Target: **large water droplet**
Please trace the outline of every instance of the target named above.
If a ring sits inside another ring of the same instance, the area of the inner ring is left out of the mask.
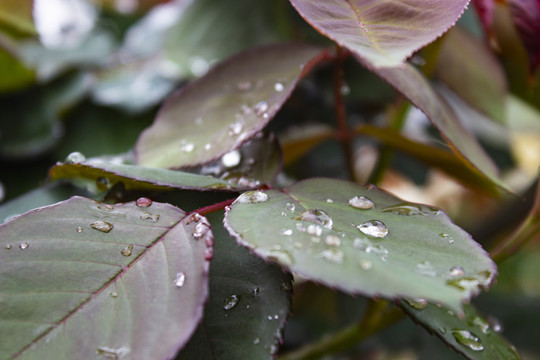
[[[422,298],[417,298],[413,299],[406,299],[406,302],[413,308],[417,310],[422,310],[426,308],[428,303],[426,299]]]
[[[358,229],[363,233],[367,235],[379,238],[382,238],[388,235],[388,230],[384,223],[378,220],[371,220],[373,221],[369,221],[357,226]]]
[[[132,255],[133,245],[129,245],[125,247],[120,251],[121,255],[128,257]]]
[[[276,92],[280,92],[284,90],[284,85],[282,83],[278,82],[274,84],[274,89]]]
[[[92,228],[101,232],[106,233],[110,232],[113,228],[114,227],[111,223],[99,220],[96,221],[91,223],[90,225]]]
[[[267,194],[261,191],[249,191],[242,194],[236,199],[235,203],[246,204],[250,204],[264,202],[268,200],[269,198]]]
[[[372,200],[366,197],[362,196],[356,196],[350,199],[349,198],[348,204],[353,207],[360,209],[364,209],[365,210],[373,208],[375,204]]]
[[[239,165],[241,161],[241,154],[239,150],[234,150],[225,154],[221,159],[222,164],[227,168],[230,168],[235,167]]]
[[[146,207],[150,207],[152,204],[152,200],[148,198],[142,197],[136,200],[136,206],[145,208]]]
[[[223,306],[223,307],[225,310],[229,310],[235,307],[238,303],[240,299],[240,296],[238,295],[230,295],[224,299]]]
[[[64,162],[68,164],[78,164],[83,162],[87,159],[86,158],[82,153],[78,152],[72,152],[66,157]]]
[[[183,286],[185,282],[186,278],[186,276],[184,272],[181,272],[177,273],[174,281],[174,285],[179,288]]]
[[[325,211],[317,209],[311,209],[305,211],[298,215],[295,219],[296,220],[306,221],[321,225],[327,229],[331,229],[333,224],[333,220]]]
[[[484,348],[480,340],[477,336],[470,332],[466,330],[452,330],[452,334],[457,341],[462,345],[474,351],[482,351]]]
[[[381,212],[390,213],[398,215],[412,216],[419,215],[424,215],[426,214],[422,211],[422,207],[420,205],[408,204],[399,204],[382,209]]]
[[[321,252],[320,254],[322,258],[331,262],[339,264],[343,263],[344,258],[344,254],[343,251],[336,249],[329,249]]]
[[[455,277],[463,276],[465,273],[464,269],[460,266],[454,266],[452,267],[451,267],[449,272],[450,276]]]

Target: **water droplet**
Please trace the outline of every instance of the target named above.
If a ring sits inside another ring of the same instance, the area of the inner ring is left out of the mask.
[[[120,251],[121,255],[128,257],[132,255],[133,245],[129,245],[125,247]]]
[[[321,226],[313,224],[311,224],[307,226],[306,231],[308,234],[316,236],[320,236],[322,234],[322,230]]]
[[[280,290],[286,292],[291,291],[293,286],[292,285],[291,281],[283,281],[280,286]]]
[[[225,310],[229,310],[235,307],[238,303],[240,299],[240,296],[238,295],[230,295],[224,299],[223,306],[223,307]]]
[[[417,298],[413,299],[406,299],[406,302],[413,308],[417,310],[422,310],[426,308],[428,303],[426,299],[422,298]]]
[[[432,265],[429,261],[421,261],[423,262],[417,264],[416,267],[415,272],[421,275],[433,277],[436,276],[436,271]]]
[[[361,269],[366,270],[370,270],[372,267],[372,263],[370,261],[363,259],[362,258],[359,262]]]
[[[461,344],[474,351],[482,351],[484,348],[478,337],[472,333],[466,330],[452,330],[452,334],[457,341]]]
[[[382,209],[381,212],[390,213],[398,215],[410,216],[423,215],[427,215],[422,211],[422,207],[420,205],[406,204],[399,204]]]
[[[325,243],[329,246],[339,246],[341,245],[341,241],[339,237],[335,235],[329,234],[331,235],[327,235],[325,239]]]
[[[360,209],[364,209],[365,210],[373,208],[375,204],[372,200],[366,197],[362,196],[356,196],[350,199],[349,198],[348,204],[353,207]]]
[[[284,85],[282,83],[278,82],[274,84],[274,90],[277,92],[282,92],[284,89]]]
[[[255,287],[251,290],[250,295],[253,297],[255,297],[259,295],[260,293],[260,289],[259,287]]]
[[[12,245],[10,244],[6,244],[5,247],[6,250],[8,250],[12,249]]]
[[[294,219],[297,220],[306,221],[321,225],[327,229],[331,229],[333,224],[333,220],[325,211],[317,209],[311,209],[303,212]]]
[[[195,147],[195,145],[191,143],[185,143],[180,146],[180,151],[187,153],[189,153],[193,151]]]
[[[103,204],[99,204],[97,207],[99,210],[107,212],[112,212],[114,210],[114,206],[109,204],[101,203]]]
[[[449,243],[453,243],[454,242],[454,238],[448,234],[446,233],[442,233],[438,235],[443,238],[448,240]]]
[[[268,109],[268,105],[267,102],[263,101],[259,102],[255,105],[255,110],[256,114],[260,116],[265,114]]]
[[[363,250],[365,251],[370,245],[371,247],[371,243],[369,240],[361,238],[355,238],[353,242],[353,247],[357,249]]]
[[[481,333],[488,334],[490,331],[490,327],[488,322],[482,318],[478,316],[475,316],[472,320],[472,325],[476,326],[483,332]]]
[[[261,191],[249,191],[242,194],[236,199],[235,203],[244,204],[250,204],[264,202],[268,200],[269,198],[267,194]]]
[[[454,277],[463,276],[465,273],[464,269],[460,266],[454,266],[450,268],[450,276]]]
[[[154,214],[146,212],[140,215],[140,219],[143,220],[149,220],[155,223],[159,222],[160,216],[159,214]]]
[[[479,280],[477,278],[471,277],[461,277],[463,278],[455,279],[451,279],[446,281],[446,284],[453,287],[460,289],[458,290],[467,291],[474,290],[478,289],[481,285]]]
[[[291,236],[293,234],[293,230],[291,229],[282,229],[280,232],[281,235],[287,236]]]
[[[208,151],[209,150],[212,148],[212,144],[208,143],[206,145],[205,143],[204,149]]]
[[[198,77],[199,77],[205,74],[208,70],[210,66],[210,65],[207,60],[203,58],[198,56],[195,56],[191,58],[190,63],[190,69],[193,74]]]
[[[241,122],[236,122],[229,125],[228,132],[229,135],[238,135],[242,132],[243,126]]]
[[[23,250],[29,248],[29,244],[26,242],[24,242],[20,244],[19,247],[19,248]]]
[[[325,200],[327,201],[325,202],[330,203],[334,203],[334,200],[329,198]]]
[[[204,252],[204,260],[209,261],[213,259],[213,248],[209,247],[210,248],[206,248]]]
[[[99,220],[90,224],[90,226],[94,229],[104,233],[106,233],[110,232],[113,228],[114,226],[110,223],[103,221]]]
[[[104,346],[103,346],[96,348],[96,353],[106,359],[111,360],[118,360],[122,359],[131,352],[130,348],[126,347],[121,347],[117,349]]]
[[[78,164],[83,162],[87,159],[86,158],[82,153],[78,152],[72,152],[66,157],[64,162],[68,164]]]
[[[336,249],[327,249],[329,250],[325,250],[320,253],[321,257],[331,262],[339,264],[343,263],[344,255],[343,251]]]
[[[446,328],[442,327],[438,327],[437,329],[439,333],[443,335],[446,334],[447,331]]]
[[[221,159],[222,164],[227,168],[230,168],[235,167],[239,165],[241,161],[241,155],[240,151],[236,150],[234,150],[225,154]]]
[[[350,94],[350,88],[347,84],[343,84],[340,89],[341,94],[345,96]]]
[[[253,341],[253,344],[259,344],[260,340],[259,338],[255,338]]]
[[[368,254],[372,253],[376,255],[379,255],[384,256],[388,255],[388,250],[384,247],[380,245],[371,245],[371,244],[367,246],[364,251]]]
[[[252,87],[252,83],[249,81],[242,81],[238,83],[237,84],[236,86],[238,90],[243,91],[247,91],[251,89]]]
[[[79,225],[76,229],[76,232],[79,233],[83,232],[83,228],[80,226]]]
[[[186,276],[184,272],[181,272],[177,273],[174,281],[174,285],[179,288],[183,286],[185,282],[186,278]]]
[[[388,230],[383,222],[382,222],[378,220],[371,220],[373,221],[369,221],[357,226],[358,229],[363,233],[367,235],[379,238],[382,238],[388,235]]]
[[[497,333],[498,333],[502,332],[503,328],[502,323],[497,319],[493,317],[489,317],[488,320],[489,323],[492,329]]]
[[[192,235],[197,240],[201,238],[207,234],[210,228],[210,225],[206,219],[207,218],[201,218],[199,222],[195,225]]]
[[[152,200],[148,198],[142,197],[136,200],[136,206],[141,207],[145,207],[143,208],[150,207],[152,204]]]
[[[117,298],[118,297],[118,293],[116,292],[111,292],[110,295],[112,298]]]

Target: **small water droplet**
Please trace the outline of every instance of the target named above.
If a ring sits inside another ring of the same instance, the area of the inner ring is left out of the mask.
[[[503,328],[502,324],[499,320],[494,317],[490,317],[489,316],[488,321],[492,329],[497,333],[498,333],[502,332]]]
[[[382,238],[388,235],[388,230],[383,222],[382,222],[378,220],[372,220],[357,226],[358,229],[363,233],[367,235],[379,238]]]
[[[295,210],[295,205],[292,203],[286,203],[286,207],[290,212],[291,210],[291,212]]]
[[[422,310],[426,308],[428,303],[426,299],[422,298],[417,298],[413,299],[406,299],[406,302],[413,308],[417,310]]]
[[[99,220],[94,222],[93,222],[89,225],[94,229],[104,233],[108,233],[112,230],[114,226],[111,223]]]
[[[102,203],[97,206],[97,207],[99,210],[107,212],[112,212],[114,210],[114,206],[109,204]]]
[[[284,85],[282,83],[278,82],[274,84],[274,90],[277,92],[282,92],[284,89]]]
[[[259,344],[260,340],[259,338],[255,338],[253,341],[253,344]]]
[[[333,220],[325,211],[317,209],[311,209],[305,211],[298,215],[295,219],[296,220],[306,221],[321,225],[327,229],[331,229],[333,224]]]
[[[452,334],[457,341],[461,344],[474,351],[482,351],[484,348],[480,340],[477,336],[470,332],[466,330],[452,330]]]
[[[339,237],[335,235],[330,234],[328,235],[327,235],[325,239],[325,243],[329,246],[339,246],[341,245],[341,241]]]
[[[228,132],[229,135],[238,135],[242,132],[243,126],[241,122],[236,122],[229,125]]]
[[[248,81],[242,81],[238,83],[237,84],[236,86],[238,90],[243,91],[247,91],[251,89],[252,87],[252,82]]]
[[[308,234],[316,236],[320,236],[322,233],[322,227],[318,225],[312,224],[311,224],[307,226],[306,231]]]
[[[293,230],[291,229],[282,229],[280,232],[281,235],[287,236],[291,236],[293,234]]]
[[[191,143],[185,143],[180,146],[180,151],[187,153],[189,153],[193,151],[195,147],[195,145]]]
[[[454,242],[454,238],[448,234],[446,233],[442,233],[438,235],[443,238],[448,240],[449,243],[453,243]]]
[[[359,262],[361,269],[366,270],[370,270],[372,267],[372,263],[370,261],[363,259],[362,258]]]
[[[133,245],[129,245],[125,247],[120,251],[121,255],[128,257],[132,255]]]
[[[429,261],[423,261],[419,263],[416,266],[415,272],[421,275],[433,277],[436,276],[436,271],[432,265]]]
[[[256,114],[260,116],[265,114],[268,109],[268,105],[267,102],[263,101],[259,102],[255,105],[255,110]]]
[[[334,200],[329,198],[325,200],[327,201],[325,202],[332,204],[330,203],[334,203]]]
[[[260,293],[260,289],[259,287],[255,287],[250,291],[250,295],[253,297],[255,297],[259,295]]]
[[[19,247],[20,249],[24,250],[28,248],[29,248],[29,244],[26,242],[24,242],[20,244]]]
[[[267,194],[261,191],[249,191],[240,195],[235,201],[235,203],[244,204],[250,204],[264,202],[268,200],[269,198]]]
[[[446,334],[447,331],[446,328],[442,327],[438,327],[437,329],[439,333],[443,335]]]
[[[224,299],[223,306],[223,307],[225,310],[229,310],[235,307],[238,303],[240,299],[240,296],[238,295],[230,295]]]
[[[476,326],[485,334],[489,334],[490,330],[490,326],[488,322],[482,318],[478,316],[476,316],[472,319],[471,324],[472,325]]]
[[[291,282],[292,281],[283,281],[280,286],[280,290],[286,292],[291,291],[293,286]]]
[[[186,276],[184,272],[181,272],[177,273],[174,281],[174,285],[179,288],[183,286],[185,282],[186,278]]]
[[[117,298],[118,297],[118,293],[116,292],[111,292],[110,295],[112,298]]]
[[[83,232],[83,227],[79,226],[76,228],[76,232],[79,233]]]
[[[427,215],[422,211],[422,207],[420,205],[408,204],[399,204],[382,209],[381,212],[390,213],[398,215],[410,216],[423,215]]]
[[[241,155],[240,151],[236,150],[234,150],[225,154],[221,159],[222,164],[227,168],[230,168],[235,167],[239,165],[241,161]]]
[[[12,249],[12,245],[10,244],[6,244],[5,247],[6,250],[8,250]]]
[[[356,196],[350,199],[349,198],[348,204],[353,207],[360,209],[364,209],[365,210],[373,208],[375,204],[372,200],[364,196]]]
[[[212,144],[208,143],[206,145],[205,143],[204,149],[208,151],[209,150],[212,148]]]
[[[83,162],[87,159],[86,158],[82,153],[78,152],[72,152],[66,157],[64,162],[68,164],[78,164]]]
[[[142,197],[136,200],[136,206],[141,207],[145,207],[143,208],[150,207],[152,204],[152,200],[148,198]]]
[[[450,276],[455,277],[463,276],[465,273],[464,269],[460,266],[454,266],[452,267],[451,267],[449,272]]]
[[[159,222],[160,216],[159,214],[154,214],[146,212],[145,212],[140,215],[140,219],[143,220],[149,220],[155,223]]]
[[[320,254],[322,258],[331,262],[339,264],[343,263],[344,255],[343,251],[336,249],[329,249],[321,252]]]

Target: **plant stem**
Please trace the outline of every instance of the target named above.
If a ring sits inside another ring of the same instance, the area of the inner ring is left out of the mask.
[[[351,179],[355,179],[354,162],[352,143],[352,133],[349,129],[347,121],[347,115],[342,90],[344,85],[343,81],[344,73],[343,66],[344,68],[344,61],[347,55],[341,46],[337,45],[337,52],[334,65],[333,88],[335,113],[338,127],[337,136],[341,143],[347,166],[348,174]]]
[[[299,349],[279,357],[277,360],[300,360],[317,359],[325,355],[336,353],[351,347],[362,341],[401,319],[404,314],[398,307],[388,307],[388,301],[378,301],[370,300],[363,318],[360,322],[324,338],[320,341],[316,343],[307,345]]]
[[[204,216],[205,215],[218,211],[222,210],[227,206],[231,205],[236,199],[237,198],[232,198],[234,199],[225,200],[225,201],[206,206],[192,211],[192,213],[197,213]]]

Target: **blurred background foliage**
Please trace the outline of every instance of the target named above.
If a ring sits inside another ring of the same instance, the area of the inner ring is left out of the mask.
[[[333,44],[301,19],[287,0],[93,0],[1,0],[0,5],[0,198],[1,204],[46,184],[47,169],[75,150],[89,156],[125,153],[132,149],[140,132],[151,124],[162,100],[189,81],[202,75],[217,62],[244,49],[273,42],[300,41],[330,46]],[[503,178],[517,195],[491,196],[433,166],[440,159],[425,148],[447,149],[445,143],[420,111],[407,105],[384,81],[352,60],[345,63],[346,84],[343,88],[350,125],[359,129],[354,145],[356,179],[377,182],[379,186],[409,201],[428,203],[443,208],[453,220],[486,247],[515,231],[531,207],[540,160],[540,70],[530,64],[527,49],[513,23],[511,8],[504,2],[496,3],[489,28],[472,6],[465,12],[457,27],[413,56],[410,61],[432,80],[437,89],[479,139],[500,168]],[[331,65],[325,65],[304,79],[267,129],[276,133],[284,151],[284,182],[315,176],[348,177],[339,142],[333,137],[334,119]],[[540,242],[536,240],[500,266],[498,285],[474,301],[504,327],[504,335],[521,350],[524,359],[540,359],[538,338],[540,318]],[[351,318],[361,316],[365,301],[307,283],[296,286],[293,315],[285,331],[284,350],[320,337],[349,323]],[[458,356],[406,319],[360,345],[352,354],[334,359],[452,359]],[[365,130],[366,125],[393,130],[396,135],[383,135]],[[397,123],[396,109],[405,108],[403,119]]]

